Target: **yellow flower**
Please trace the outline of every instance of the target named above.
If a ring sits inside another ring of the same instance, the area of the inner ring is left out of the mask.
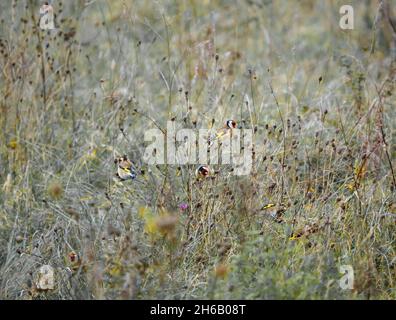
[[[143,219],[144,217],[145,219],[145,217],[148,212],[149,211],[147,207],[142,206],[138,208],[138,213],[139,217]]]
[[[108,271],[109,275],[112,275],[110,276],[116,277],[120,275],[122,271],[122,266],[118,265],[120,264],[115,264],[115,265],[111,267]]]
[[[9,141],[8,146],[9,148],[15,150],[17,148],[18,144],[17,140],[15,139],[13,139]]]
[[[354,191],[355,189],[355,187],[353,183],[350,183],[345,186],[345,187],[351,191]]]
[[[148,234],[156,234],[158,232],[158,228],[156,219],[153,217],[147,217],[144,229]]]
[[[87,159],[89,160],[93,160],[96,159],[97,155],[97,149],[92,149],[94,150],[89,151],[87,155]]]

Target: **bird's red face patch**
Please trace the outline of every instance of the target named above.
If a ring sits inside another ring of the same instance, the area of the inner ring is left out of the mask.
[[[69,253],[69,258],[71,262],[75,262],[77,257],[77,254],[73,252]]]
[[[226,124],[227,126],[228,127],[232,129],[235,129],[237,125],[236,122],[237,121],[232,120],[228,120]]]
[[[207,176],[209,173],[209,169],[207,167],[203,166],[199,168],[199,172],[204,176]]]

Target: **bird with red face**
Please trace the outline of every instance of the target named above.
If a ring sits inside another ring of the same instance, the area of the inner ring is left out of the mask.
[[[208,140],[209,147],[213,145],[214,141],[223,139],[228,136],[232,136],[232,131],[237,128],[237,124],[235,120],[227,120],[224,126],[216,131]]]
[[[131,179],[133,181],[136,177],[136,173],[134,169],[132,167],[132,163],[125,154],[124,156],[118,158],[114,161],[117,165],[117,174],[116,174],[122,181]]]
[[[208,177],[209,177],[210,173],[210,169],[209,167],[204,165],[200,165],[196,170],[195,174],[197,179],[204,179]]]

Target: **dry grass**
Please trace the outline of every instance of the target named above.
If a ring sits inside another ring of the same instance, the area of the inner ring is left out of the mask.
[[[40,2],[19,0],[1,3],[0,50],[0,142],[0,299],[184,299],[188,298],[395,299],[396,259],[396,212],[394,160],[396,49],[391,26],[374,1],[351,1],[355,9],[355,31],[342,31],[338,26],[339,1],[108,1],[55,1],[56,31],[44,32],[38,28]],[[173,117],[178,128],[207,128],[213,123],[218,127],[227,119],[235,119],[243,128],[254,128],[255,153],[252,173],[248,176],[233,176],[226,166],[214,166],[218,173],[212,178],[197,182],[194,177],[195,166],[147,165],[143,160],[145,130],[158,126],[163,129]],[[136,165],[140,182],[118,181],[115,177],[114,158],[126,153]],[[38,269],[47,263],[55,269],[55,290],[41,291],[34,287]],[[353,265],[355,277],[354,290],[343,290],[338,286],[339,265]],[[268,202],[276,205],[262,210]]]

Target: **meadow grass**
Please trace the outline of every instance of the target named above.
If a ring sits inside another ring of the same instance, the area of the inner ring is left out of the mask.
[[[342,30],[339,26],[341,1],[241,1],[104,1],[53,1],[56,30],[44,31],[39,28],[39,1],[15,0],[0,3],[0,91],[0,299],[396,299],[396,187],[394,162],[396,151],[393,141],[395,130],[396,32],[389,21],[396,16],[396,1],[350,1],[354,8],[355,30]],[[173,121],[177,128],[220,128],[227,119],[234,119],[240,127],[254,129],[253,169],[248,176],[235,176],[228,166],[215,165],[213,177],[197,181],[194,176],[196,165],[148,165],[143,159],[146,131],[155,127],[165,131],[167,121]],[[118,181],[114,158],[124,154],[133,161],[140,181]],[[39,290],[36,280],[41,265],[51,265],[55,271],[54,290]],[[352,265],[354,273],[353,289],[342,289],[339,284],[341,265]]]

